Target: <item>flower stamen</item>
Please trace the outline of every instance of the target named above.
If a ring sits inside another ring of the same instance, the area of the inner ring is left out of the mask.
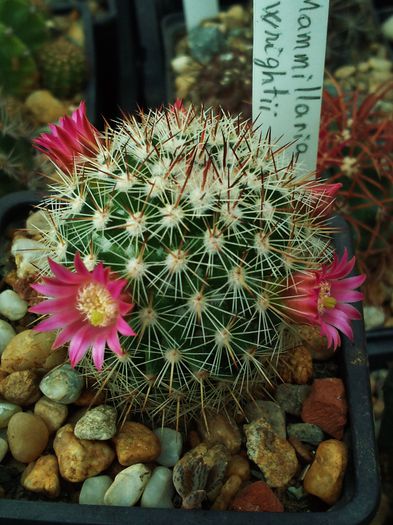
[[[105,327],[110,325],[116,320],[118,313],[117,305],[108,290],[103,286],[98,283],[89,283],[78,291],[76,302],[76,308],[84,314],[86,320],[94,327]]]

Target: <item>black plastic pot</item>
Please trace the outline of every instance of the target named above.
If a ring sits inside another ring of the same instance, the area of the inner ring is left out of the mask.
[[[343,496],[339,502],[327,512],[293,513],[246,513],[207,511],[195,511],[97,506],[81,506],[76,504],[1,499],[0,504],[0,523],[15,525],[38,525],[39,523],[85,525],[166,525],[174,521],[178,525],[230,525],[315,525],[365,525],[369,523],[375,512],[379,499],[379,481],[369,383],[369,374],[363,323],[359,321],[354,323],[354,343],[344,338],[338,357],[346,387],[349,410],[348,437],[350,448],[350,459]],[[20,220],[25,218],[39,199],[39,195],[29,192],[21,192],[0,198],[0,231],[2,236],[10,221],[20,225]],[[335,240],[338,253],[342,253],[346,246],[350,250],[351,242],[348,226],[340,218],[335,218],[332,222],[342,230]]]
[[[84,1],[81,0],[75,5],[81,14],[84,31],[84,45],[88,66],[88,82],[84,91],[85,97],[87,114],[91,122],[96,123],[98,111],[97,104],[97,93],[96,70],[96,54],[93,30],[91,13]]]
[[[186,30],[184,17],[182,13],[175,13],[165,17],[161,23],[165,55],[165,88],[166,102],[173,102],[176,97],[174,82],[175,80],[171,64],[171,60],[175,57],[175,47],[176,43],[181,37],[185,35]]]

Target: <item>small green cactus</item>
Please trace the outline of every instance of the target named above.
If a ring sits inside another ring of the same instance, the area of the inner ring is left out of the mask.
[[[64,37],[61,37],[53,42],[49,42],[43,45],[39,52],[38,57],[39,68],[41,75],[41,82],[43,86],[48,89],[55,95],[61,98],[70,98],[82,90],[85,84],[87,76],[87,64],[84,50]]]
[[[6,26],[0,22],[0,55],[1,85],[2,89],[8,94],[16,96],[24,96],[37,84],[38,78],[38,70],[34,59],[28,47],[14,34],[12,29]]]
[[[288,291],[294,271],[315,269],[331,258],[330,228],[326,220],[327,201],[331,202],[287,155],[283,148],[274,153],[275,148],[246,122],[219,112],[172,107],[126,119],[115,128],[107,130],[95,153],[92,143],[81,163],[71,163],[72,170],[59,171],[60,182],[53,185],[50,196],[44,206],[50,217],[51,231],[43,233],[49,256],[70,267],[76,252],[80,253],[86,266],[92,269],[99,260],[129,282],[128,289],[137,308],[132,317],[132,326],[139,335],[122,339],[125,356],[107,355],[101,372],[96,370],[87,356],[78,364],[80,370],[110,392],[110,398],[126,411],[132,408],[170,421],[191,415],[205,406],[219,409],[230,399],[244,398],[274,376],[278,352],[286,347],[281,333],[290,320],[281,305],[281,295]]]
[[[10,28],[15,35],[28,47],[31,52],[35,52],[49,37],[49,31],[43,13],[32,4],[31,0],[1,0],[0,5],[0,20],[6,27]]]

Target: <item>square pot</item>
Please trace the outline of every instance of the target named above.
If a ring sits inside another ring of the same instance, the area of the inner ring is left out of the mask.
[[[379,479],[370,392],[368,360],[365,345],[365,335],[362,321],[353,322],[354,339],[353,343],[344,337],[337,357],[345,385],[349,411],[348,416],[347,435],[350,453],[342,498],[326,512],[290,513],[251,513],[247,512],[165,509],[149,509],[137,507],[83,506],[77,504],[50,502],[0,499],[0,524],[22,525],[55,524],[92,525],[166,525],[174,521],[179,525],[213,525],[219,524],[244,525],[256,524],[271,525],[367,525],[375,513],[379,500]],[[16,226],[21,226],[21,222],[39,200],[40,196],[30,192],[20,192],[0,198],[0,235],[4,243],[4,232],[11,222],[16,222]],[[346,247],[351,252],[351,240],[348,226],[341,218],[333,217],[332,226],[340,228],[340,233],[334,237],[337,253],[341,255]]]

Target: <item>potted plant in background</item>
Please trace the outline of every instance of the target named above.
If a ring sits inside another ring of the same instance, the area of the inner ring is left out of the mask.
[[[76,3],[76,7],[49,9],[46,5],[37,6],[30,0],[19,0],[15,2],[3,1],[0,8],[0,36],[2,44],[2,69],[4,73],[0,81],[1,133],[0,138],[1,166],[4,182],[8,180],[18,188],[38,188],[43,179],[37,174],[44,169],[42,157],[36,155],[31,145],[31,140],[50,122],[57,121],[68,109],[72,110],[80,102],[82,95],[86,101],[89,117],[94,120],[96,108],[95,104],[94,47],[90,13],[85,5]]]

